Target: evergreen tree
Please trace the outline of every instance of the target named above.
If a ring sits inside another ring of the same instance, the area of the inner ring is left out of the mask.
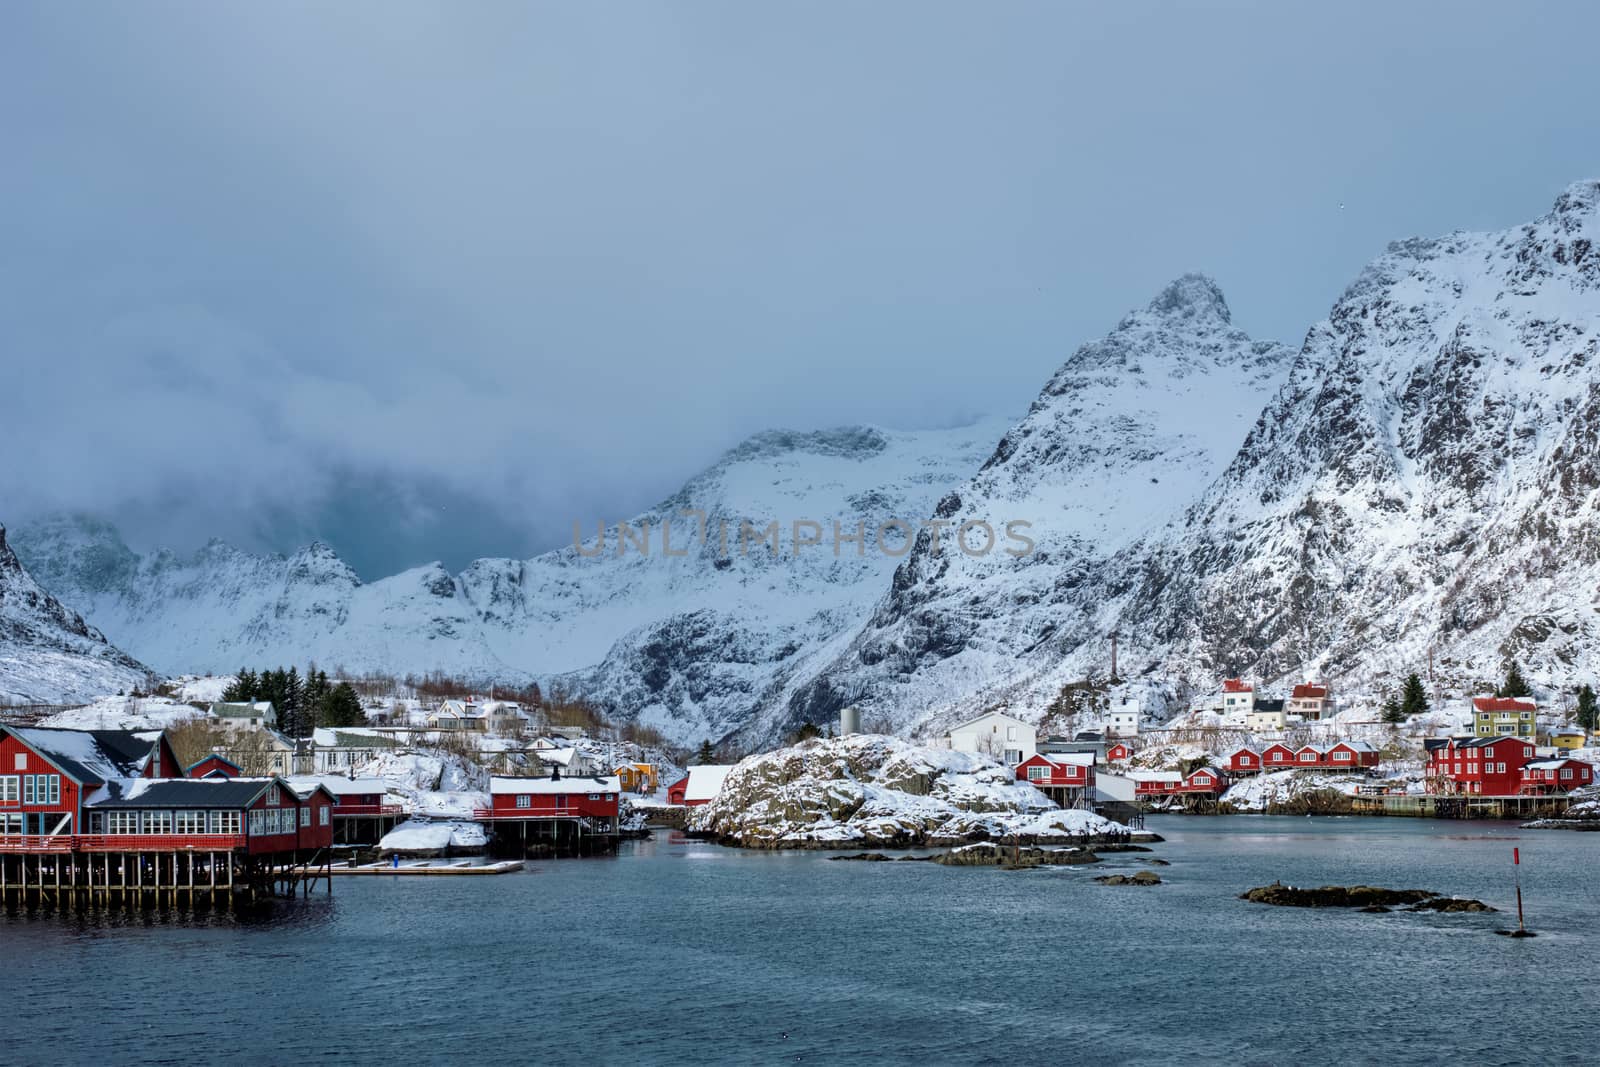
[[[364,721],[364,715],[360,698],[349,682],[341,681],[330,689],[322,699],[317,719],[321,725],[332,727],[348,727],[362,725]]]
[[[1600,725],[1600,709],[1597,705],[1596,694],[1589,684],[1585,684],[1578,690],[1576,711],[1578,725],[1587,731],[1595,731]]]
[[[1403,722],[1406,717],[1400,701],[1391,696],[1383,705],[1381,718],[1384,723],[1398,724]]]
[[[710,764],[714,763],[716,756],[714,747],[709,740],[704,740],[699,748],[696,757],[697,764],[702,765]]]
[[[1403,689],[1401,711],[1402,715],[1407,718],[1426,713],[1429,707],[1425,690],[1418,674],[1412,673],[1408,678]]]
[[[222,696],[224,702],[248,702],[256,700],[257,678],[254,672],[242,667],[237,675],[236,680],[225,689]]]
[[[1496,695],[1503,697],[1527,697],[1531,695],[1531,691],[1520,670],[1520,665],[1513,659],[1508,666],[1505,682]]]
[[[305,686],[296,666],[291,666],[284,679],[283,704],[279,710],[279,720],[289,738],[299,738],[307,735],[306,725]]]

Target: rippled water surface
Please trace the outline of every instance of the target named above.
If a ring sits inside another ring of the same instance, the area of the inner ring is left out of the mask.
[[[337,881],[334,895],[288,905],[264,922],[147,917],[112,923],[46,917],[0,919],[0,999],[7,1012],[0,1062],[165,1063],[225,1057],[248,1063],[358,1062],[763,1063],[1230,1061],[1248,1063],[1448,1062],[1478,1064],[1595,1063],[1593,1021],[1600,1012],[1600,834],[1518,831],[1513,825],[1412,820],[1168,817],[1154,820],[1166,884],[1148,889],[1096,886],[1094,874],[1137,869],[1139,856],[1115,856],[1098,868],[1013,872],[907,863],[835,863],[818,853],[748,854],[663,834],[611,858],[532,863],[525,873],[487,878],[354,878]],[[1508,915],[1368,914],[1269,908],[1237,900],[1242,889],[1280,879],[1294,884],[1367,883],[1477,896]],[[1515,922],[1511,846],[1521,846],[1531,940],[1508,940],[1489,931]]]

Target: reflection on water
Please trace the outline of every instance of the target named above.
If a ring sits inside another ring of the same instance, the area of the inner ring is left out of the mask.
[[[27,1026],[7,1029],[5,1061],[170,1062],[181,1048],[236,1047],[244,1062],[458,1062],[475,1054],[563,1062],[1002,1062],[1022,1058],[1080,1062],[1589,1062],[1592,1045],[1580,1026],[1552,1025],[1553,1018],[1591,1018],[1600,1004],[1591,982],[1551,981],[1589,968],[1600,945],[1600,835],[1520,832],[1514,826],[1413,820],[1167,817],[1150,826],[1172,840],[1157,847],[1166,884],[1152,888],[1100,887],[1095,874],[1139,869],[1139,854],[1112,855],[1102,867],[1010,872],[908,863],[831,863],[818,853],[745,853],[689,841],[674,832],[626,846],[616,858],[531,863],[525,873],[485,878],[350,878],[337,881],[334,895],[275,902],[270,915],[148,914],[0,919],[0,997]],[[1236,899],[1245,888],[1278,879],[1295,884],[1366,883],[1474,896],[1511,912],[1499,915],[1377,914],[1266,908]],[[1522,881],[1537,940],[1512,942],[1489,931],[1515,921],[1511,846],[1522,849]]]

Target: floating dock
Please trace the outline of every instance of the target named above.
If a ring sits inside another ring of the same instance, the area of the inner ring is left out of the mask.
[[[388,862],[369,864],[353,867],[332,867],[328,873],[337,876],[481,876],[507,874],[524,869],[524,862],[516,860],[479,864],[470,861],[405,863],[395,866]]]

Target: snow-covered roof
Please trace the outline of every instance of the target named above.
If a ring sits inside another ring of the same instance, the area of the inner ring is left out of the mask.
[[[577,749],[570,748],[544,749],[536,750],[536,755],[542,762],[563,767],[569,767],[577,755]]]
[[[1003,712],[991,711],[956,724],[949,728],[947,735],[992,719],[1003,720],[1010,723],[1033,730],[1033,726],[1025,721]]]
[[[361,728],[350,729],[316,728],[313,732],[313,741],[318,747],[325,748],[341,747],[346,748],[392,748],[400,746],[398,740],[390,736]]]
[[[493,795],[536,795],[596,793],[621,793],[620,781],[614,776],[564,776],[558,779],[536,777],[491,776],[489,792]]]
[[[696,801],[708,801],[714,799],[720,792],[726,777],[733,768],[731,765],[703,765],[688,768],[688,784],[685,791],[685,802]]]
[[[1067,753],[1038,753],[1041,757],[1054,764],[1061,765],[1094,766],[1097,762],[1095,752],[1069,752]]]
[[[1524,769],[1558,769],[1570,763],[1576,764],[1585,762],[1580,760],[1569,758],[1553,758],[1530,761],[1524,765]]]
[[[123,730],[80,730],[39,727],[4,727],[3,729],[80,784],[103,783],[114,779],[137,777],[144,768],[155,744],[150,736]]]
[[[1536,711],[1537,707],[1534,701],[1524,698],[1476,697],[1473,701],[1473,705],[1476,710],[1485,712]]]
[[[275,706],[268,700],[258,702],[217,702],[210,705],[210,712],[213,716],[221,718],[253,718],[262,717],[276,719]]]
[[[1171,771],[1130,771],[1125,777],[1136,782],[1155,782],[1174,783],[1182,781],[1183,777],[1179,772]]]
[[[349,778],[338,775],[292,776],[286,779],[291,788],[298,794],[303,794],[320,785],[336,796],[386,794],[389,787],[387,780],[380,778]]]

